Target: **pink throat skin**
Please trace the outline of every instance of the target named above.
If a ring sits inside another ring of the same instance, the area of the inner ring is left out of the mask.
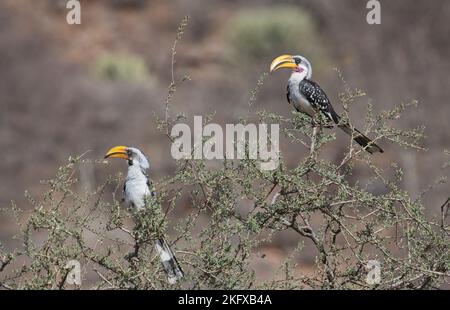
[[[304,71],[304,69],[299,67],[297,67],[292,71],[300,73]]]

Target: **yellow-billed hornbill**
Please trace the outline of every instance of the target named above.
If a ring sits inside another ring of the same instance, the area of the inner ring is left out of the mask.
[[[105,156],[105,158],[119,158],[126,159],[128,163],[128,170],[123,189],[124,196],[123,200],[128,207],[133,208],[137,211],[144,209],[148,200],[154,198],[155,194],[151,189],[151,182],[148,176],[148,172],[150,167],[149,162],[143,153],[137,148],[122,146],[117,146],[110,149]],[[161,263],[168,277],[169,283],[173,284],[184,276],[183,272],[175,256],[164,238],[161,235],[155,242],[155,248],[160,258]]]
[[[367,151],[372,154],[378,152],[383,153],[383,150],[370,139],[358,130],[352,127],[347,123],[341,122],[341,118],[334,110],[326,94],[317,83],[311,80],[312,72],[312,68],[310,63],[305,57],[298,55],[283,55],[274,59],[270,66],[270,73],[281,68],[292,68],[292,73],[288,81],[287,92],[287,101],[294,106],[297,111],[305,113],[314,119],[315,113],[322,113],[331,121],[338,125],[344,132],[353,137],[355,141]]]

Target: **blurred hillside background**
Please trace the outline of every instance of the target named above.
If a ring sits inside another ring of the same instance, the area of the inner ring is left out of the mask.
[[[154,114],[162,115],[170,77],[171,50],[177,26],[184,15],[191,15],[188,28],[178,48],[176,73],[179,77],[187,73],[193,80],[179,86],[173,102],[173,111],[186,113],[189,122],[196,115],[205,115],[216,111],[215,121],[236,123],[241,115],[247,112],[251,89],[274,57],[284,53],[301,54],[311,59],[314,71],[313,77],[327,92],[339,112],[338,96],[345,88],[334,67],[340,69],[350,86],[363,89],[369,96],[361,98],[362,102],[372,101],[376,114],[401,102],[417,99],[420,105],[398,120],[398,128],[425,126],[427,152],[406,151],[385,141],[380,143],[386,153],[377,156],[377,163],[385,170],[393,161],[405,169],[404,186],[414,197],[443,173],[444,149],[450,148],[449,100],[450,70],[450,7],[447,0],[382,1],[382,25],[367,25],[366,20],[366,1],[359,0],[237,1],[213,0],[205,1],[183,0],[176,1],[148,0],[81,0],[82,24],[70,26],[66,22],[65,0],[1,0],[0,5],[0,143],[2,151],[0,165],[0,207],[7,207],[13,199],[20,208],[28,208],[23,191],[28,190],[34,195],[40,194],[44,186],[39,182],[54,175],[56,168],[66,162],[69,156],[91,151],[87,158],[100,159],[109,147],[120,144],[139,147],[150,157],[152,178],[156,180],[174,172],[175,162],[169,155],[170,145],[164,135],[157,131]],[[290,117],[291,109],[286,102],[285,91],[288,72],[281,72],[267,78],[252,109],[272,111]],[[110,165],[80,168],[81,190],[95,188],[109,175],[125,169],[124,162],[114,161]],[[296,245],[297,234],[277,238],[270,246],[268,262],[277,265],[287,250]],[[431,195],[426,196],[427,214],[436,214],[450,192],[449,188],[441,187]],[[10,248],[17,246],[17,242],[9,242],[17,229],[12,220],[2,214],[0,218],[0,240]],[[289,167],[294,167],[307,150],[292,147],[286,141],[280,146]],[[344,136],[337,132],[337,140],[326,147],[329,159],[338,158],[345,150]],[[366,105],[360,104],[351,111],[353,122],[361,127]],[[370,171],[362,168],[352,178],[363,181]],[[314,264],[313,258],[307,254],[300,258],[303,265]],[[180,217],[188,206],[179,206]]]

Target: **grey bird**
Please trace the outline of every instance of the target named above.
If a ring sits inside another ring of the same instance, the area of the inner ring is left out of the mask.
[[[124,201],[127,207],[133,208],[138,211],[144,209],[148,198],[155,197],[155,193],[151,189],[151,183],[148,174],[150,166],[146,156],[137,148],[122,146],[115,146],[109,150],[105,156],[105,158],[119,158],[126,159],[128,163],[128,170],[124,185]],[[184,274],[174,254],[163,237],[159,237],[155,242],[155,248],[160,258],[161,263],[167,275],[169,283],[173,284],[183,277]]]
[[[312,74],[312,68],[310,63],[305,57],[298,55],[281,55],[273,60],[270,66],[270,73],[282,68],[292,68],[292,73],[288,81],[287,92],[287,101],[292,104],[297,111],[302,112],[313,118],[316,113],[322,113],[327,119],[336,124],[347,134],[354,137],[352,138],[367,151],[372,154],[378,152],[383,153],[383,150],[370,139],[357,129],[350,126],[350,124],[341,122],[341,117],[335,111],[331,103],[326,94],[317,83],[311,80]]]

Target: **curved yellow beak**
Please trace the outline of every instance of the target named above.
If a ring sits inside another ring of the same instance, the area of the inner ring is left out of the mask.
[[[273,60],[270,66],[270,72],[276,71],[277,69],[284,68],[296,68],[297,66],[294,59],[293,59],[291,55],[281,55]]]
[[[129,157],[127,153],[127,147],[125,146],[115,146],[109,150],[105,156],[105,158],[116,158],[129,159]]]

